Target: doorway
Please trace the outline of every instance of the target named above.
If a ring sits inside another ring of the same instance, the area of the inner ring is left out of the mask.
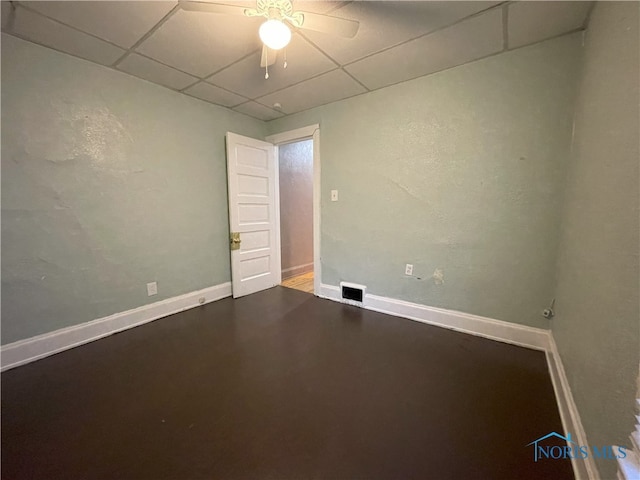
[[[314,291],[313,286],[314,271],[313,258],[313,139],[306,139],[278,146],[280,208],[280,226],[282,286],[311,293]]]
[[[318,124],[306,127],[270,136],[265,139],[276,145],[276,159],[278,164],[280,241],[281,275],[283,286],[319,295],[321,277],[320,264],[320,163],[319,142],[320,130]]]

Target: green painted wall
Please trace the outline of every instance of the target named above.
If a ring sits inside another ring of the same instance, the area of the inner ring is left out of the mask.
[[[614,444],[629,445],[628,437],[634,426],[634,402],[640,357],[639,264],[640,227],[639,220],[640,131],[639,4],[635,2],[599,2],[593,11],[586,37],[584,66],[576,109],[574,142],[566,183],[558,266],[556,317],[552,323],[552,329],[590,445]],[[603,478],[615,478],[616,463],[610,460],[601,460],[597,464]]]
[[[322,171],[321,238],[322,282],[336,285],[342,280],[365,284],[371,293],[548,329],[548,323],[540,313],[553,299],[561,192],[570,142],[573,108],[581,50],[581,34],[574,34],[472,63],[267,123],[272,134],[320,122],[321,126],[320,144]],[[437,268],[444,273],[444,284],[438,284],[432,276]],[[414,277],[404,276],[405,263],[414,264]],[[331,189],[339,190],[339,202],[329,202]]]
[[[2,340],[4,344],[229,281],[228,225],[224,136],[227,130],[259,138],[264,136],[264,123],[115,71],[2,34]],[[147,297],[146,282],[158,281],[159,295]]]

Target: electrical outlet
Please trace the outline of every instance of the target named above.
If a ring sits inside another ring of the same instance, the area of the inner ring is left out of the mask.
[[[413,265],[411,264],[406,264],[405,272],[405,276],[406,275],[410,276],[413,275]]]
[[[338,201],[338,191],[336,190],[331,190],[331,201],[334,202]]]
[[[147,283],[147,290],[148,296],[152,296],[157,294],[158,293],[157,286],[157,282],[150,282],[152,283]]]
[[[432,276],[433,282],[434,280],[435,285],[443,285],[444,283],[444,272],[442,268],[436,268]]]

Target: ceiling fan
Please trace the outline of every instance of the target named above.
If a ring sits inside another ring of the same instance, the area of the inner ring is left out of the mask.
[[[237,5],[185,0],[180,0],[179,4],[182,9],[189,11],[234,15],[242,15],[248,17],[263,17],[267,19],[260,27],[259,34],[263,44],[260,66],[266,68],[276,62],[276,55],[269,56],[269,50],[280,50],[288,44],[291,38],[291,32],[290,25],[296,28],[305,29],[351,38],[355,36],[359,27],[359,22],[352,20],[321,14],[299,11],[293,11],[292,0],[257,0],[255,8],[247,8]],[[265,77],[268,78],[268,69]],[[286,69],[286,59],[284,65]]]

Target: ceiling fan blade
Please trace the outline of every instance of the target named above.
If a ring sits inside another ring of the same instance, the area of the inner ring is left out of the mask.
[[[356,34],[359,28],[359,23],[358,21],[325,15],[306,12],[300,12],[303,16],[303,20],[301,28],[340,36],[348,38],[353,38]]]
[[[263,68],[275,64],[277,57],[277,51],[272,50],[267,47],[263,44],[260,66]]]
[[[234,15],[244,15],[246,8],[241,6],[235,5],[213,3],[193,1],[180,0],[179,4],[182,9],[187,11],[191,11],[212,13]]]

